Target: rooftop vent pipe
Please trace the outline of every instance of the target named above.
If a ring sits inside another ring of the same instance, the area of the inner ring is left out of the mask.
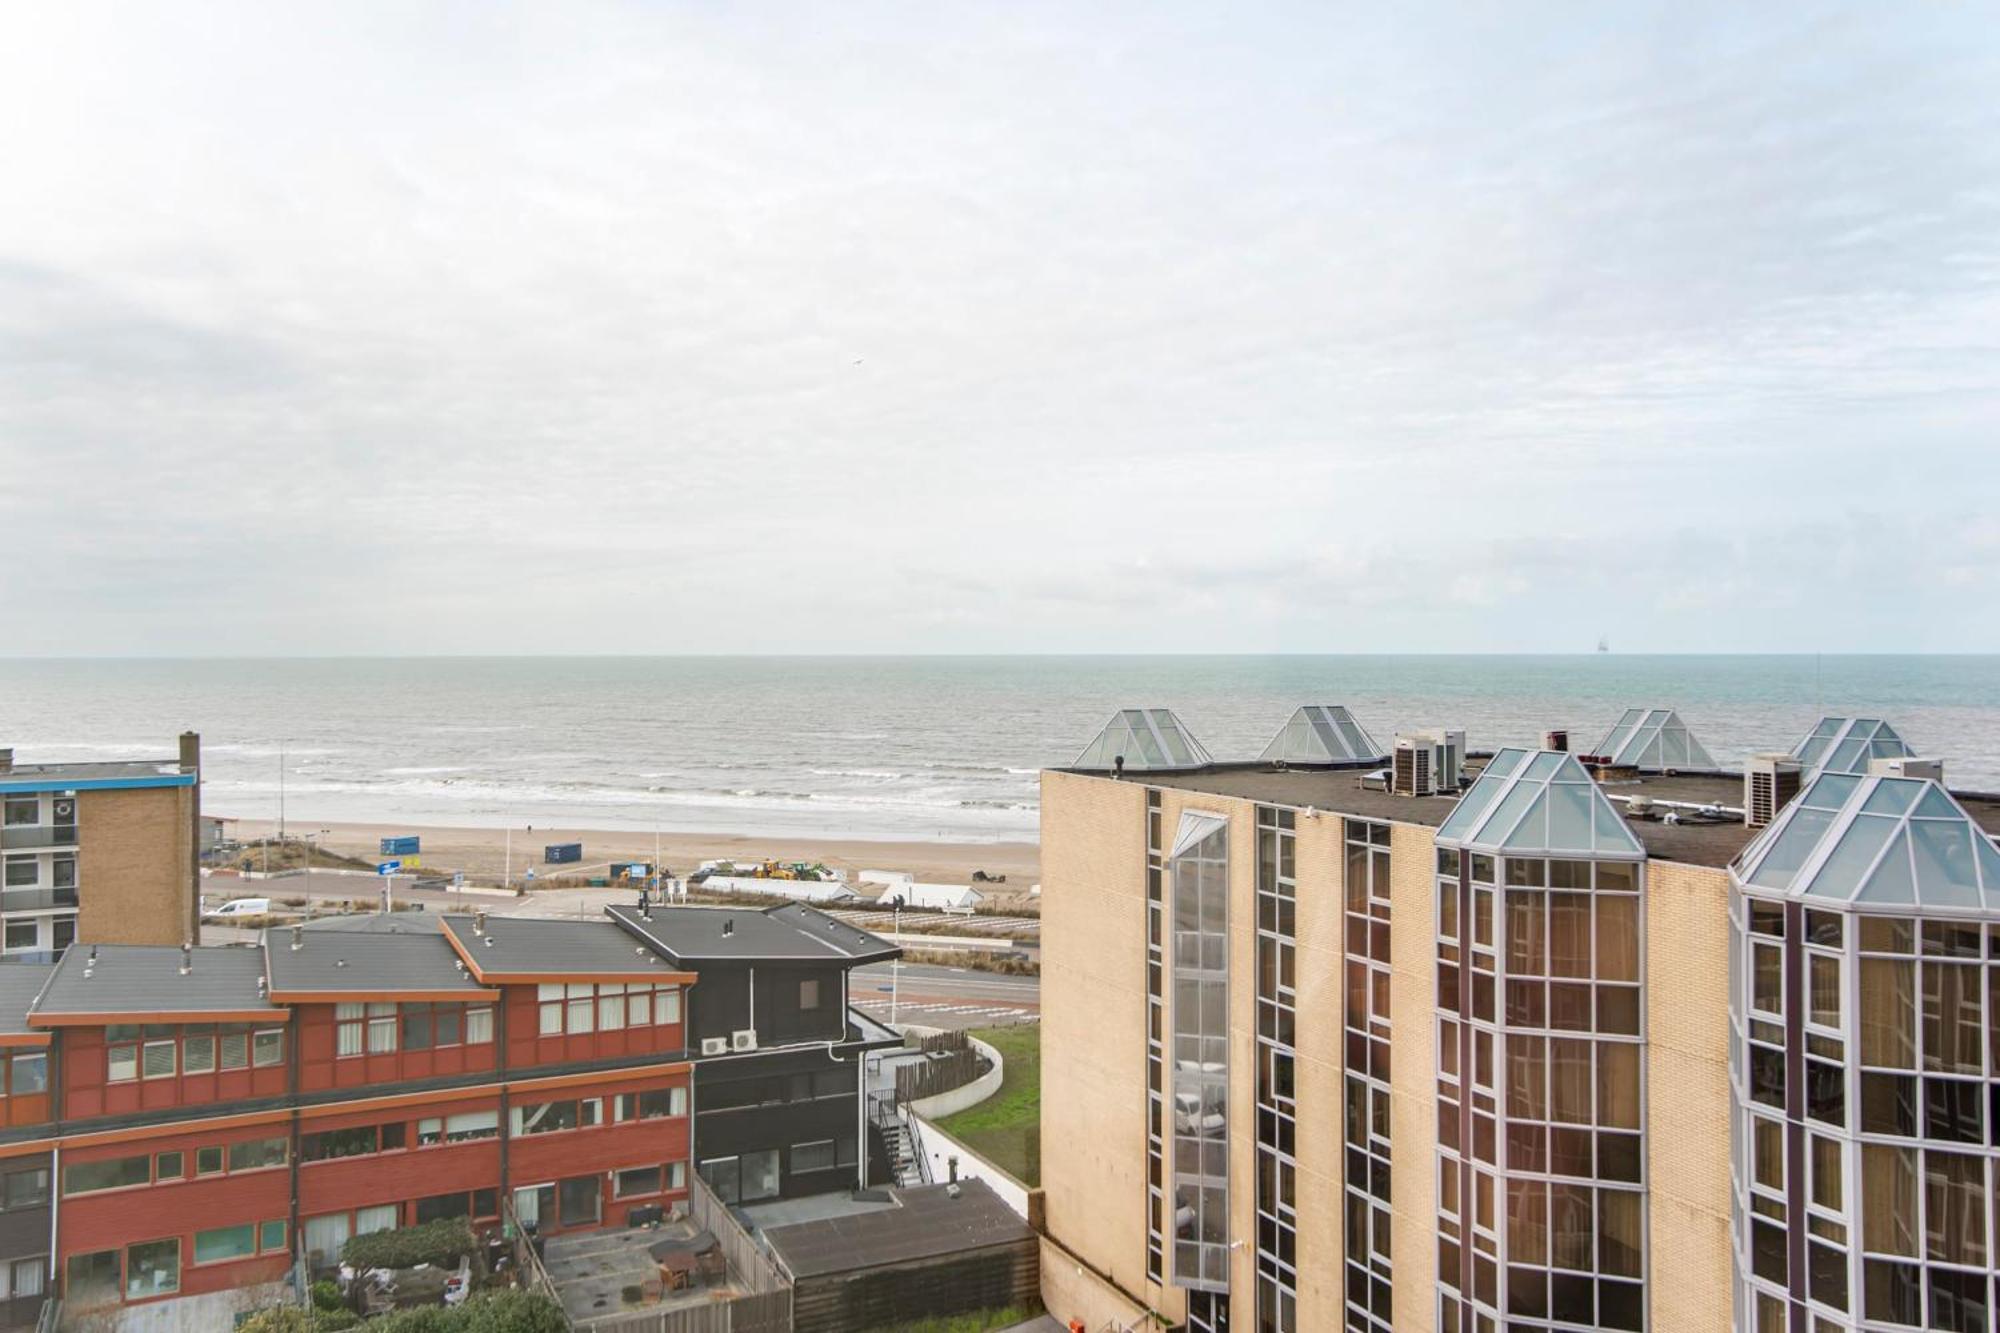
[[[733,919],[725,917],[721,932],[724,937],[728,937],[733,935]]]
[[[1125,764],[1125,758],[1122,754],[1114,755],[1113,768],[1114,778],[1122,778],[1123,771]]]
[[[485,935],[486,911],[482,908],[475,912],[473,926],[475,935]]]
[[[293,952],[303,949],[303,929],[301,925],[295,924],[291,927],[291,935],[290,948]]]
[[[183,976],[190,975],[193,969],[191,945],[184,942],[181,948],[182,957],[179,972]]]

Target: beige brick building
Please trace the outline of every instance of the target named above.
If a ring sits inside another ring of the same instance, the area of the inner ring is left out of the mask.
[[[1072,768],[1043,774],[1043,1146],[1045,1299],[1058,1319],[1137,1327],[1149,1316],[1186,1329],[1471,1333],[1610,1328],[1662,1333],[1991,1326],[2000,1210],[1958,1219],[1945,1260],[1892,1268],[1866,1244],[1831,1253],[1842,1200],[1814,1178],[1815,1223],[1791,1230],[1792,1259],[1753,1252],[1745,1208],[1770,1216],[1743,1178],[1743,1138],[1753,1094],[1732,1078],[1732,1003],[1745,995],[1744,886],[1730,866],[1767,846],[1744,821],[1741,775],[1679,769],[1700,746],[1653,727],[1650,752],[1608,763],[1556,751],[1507,750],[1466,763],[1441,732],[1425,754],[1450,781],[1397,764],[1410,787],[1436,780],[1441,795],[1397,794],[1383,755],[1342,710],[1304,710],[1258,762],[1215,762],[1169,712],[1123,712]],[[2000,1125],[1989,1124],[1933,1178],[2000,1187]],[[1961,815],[1975,884],[2000,803],[1959,796]],[[1970,944],[2000,1007],[2000,924]],[[2000,1121],[2000,1037],[1977,1070]],[[1977,962],[1944,993],[1978,1010]],[[1792,1133],[1834,1155],[1797,1104]],[[2000,852],[1994,854],[1992,921],[2000,923]],[[1864,1144],[1855,1144],[1848,1179],[1863,1179]]]
[[[176,945],[197,939],[200,813],[199,738],[190,733],[181,736],[178,754],[172,760],[17,765],[10,750],[0,749],[0,888],[0,957],[15,961],[53,958],[72,942]]]

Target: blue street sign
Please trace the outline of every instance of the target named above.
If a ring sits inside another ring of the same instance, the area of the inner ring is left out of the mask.
[[[389,876],[401,869],[402,862],[398,860],[390,860],[379,863],[376,868],[376,873],[383,876]]]

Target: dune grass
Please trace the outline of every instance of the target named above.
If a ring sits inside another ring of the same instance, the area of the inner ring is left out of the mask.
[[[977,1105],[938,1121],[939,1127],[1031,1189],[1040,1185],[1040,1025],[1032,1023],[974,1030],[971,1034],[998,1050],[1004,1063],[1003,1082],[995,1094]]]

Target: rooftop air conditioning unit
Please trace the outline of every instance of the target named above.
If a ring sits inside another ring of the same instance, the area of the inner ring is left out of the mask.
[[[757,1050],[757,1037],[754,1029],[733,1030],[730,1039],[731,1049],[739,1052]]]
[[[1426,734],[1400,734],[1395,737],[1392,763],[1391,790],[1393,794],[1409,796],[1431,796],[1439,793],[1436,770],[1437,747],[1432,737]]]
[[[1799,794],[1804,782],[1799,762],[1788,753],[1753,754],[1746,765],[1743,802],[1746,826],[1756,828],[1767,826],[1784,807]]]
[[[703,1056],[718,1056],[726,1054],[729,1049],[729,1040],[721,1037],[708,1037],[702,1039],[701,1048]]]
[[[1441,730],[1430,733],[1436,748],[1434,766],[1437,787],[1442,793],[1456,794],[1460,787],[1466,750],[1466,733],[1462,730]]]
[[[1544,732],[1542,747],[1544,750],[1567,753],[1569,749],[1569,732],[1565,729],[1552,729]]]
[[[1873,757],[1869,763],[1868,773],[1872,776],[1881,776],[1933,780],[1942,784],[1944,780],[1943,760],[1939,758],[1922,758],[1913,756]]]

